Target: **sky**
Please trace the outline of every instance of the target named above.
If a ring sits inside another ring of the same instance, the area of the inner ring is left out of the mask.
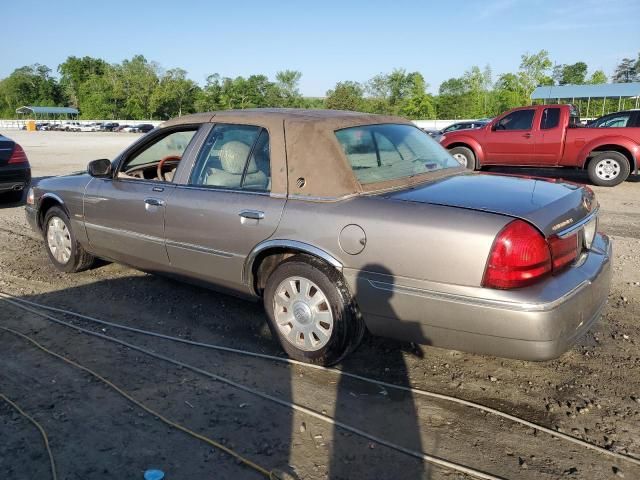
[[[302,71],[300,90],[305,96],[322,96],[339,81],[348,80],[363,82],[375,75],[399,68],[422,73],[434,94],[442,81],[461,75],[473,65],[490,65],[496,79],[501,72],[517,71],[522,53],[546,49],[556,64],[586,62],[590,70],[601,69],[609,76],[623,57],[637,58],[640,47],[640,0],[456,0],[452,1],[358,0],[269,1],[237,0],[157,0],[153,1],[89,0],[23,0],[6,2],[0,11],[3,25],[0,41],[0,78],[7,76],[17,67],[38,63],[54,69],[70,55],[100,57],[112,63],[140,54],[166,68],[184,67],[190,78],[202,85],[212,72],[231,77],[263,73],[273,79],[278,70],[291,69]]]

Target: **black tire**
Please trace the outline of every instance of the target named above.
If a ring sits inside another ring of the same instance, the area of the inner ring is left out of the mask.
[[[463,166],[470,170],[476,170],[477,166],[476,158],[474,152],[470,149],[466,147],[459,146],[451,149],[449,151],[450,154],[455,157],[457,156],[456,160],[458,160],[461,164]]]
[[[68,215],[60,208],[55,206],[46,211],[42,227],[45,248],[50,259],[56,269],[68,273],[80,272],[89,268],[95,263],[95,257],[88,253],[84,249],[77,241],[69,220]],[[62,262],[55,258],[48,241],[48,237],[50,222],[55,218],[60,219],[66,226],[68,233],[67,237],[70,241],[70,247],[71,251],[67,262]]]
[[[628,177],[630,173],[630,163],[626,156],[621,153],[614,151],[606,151],[598,154],[591,159],[587,168],[589,177],[592,183],[599,186],[613,187],[625,181]]]
[[[268,278],[263,295],[263,300],[268,319],[269,326],[273,336],[277,338],[284,351],[293,359],[309,363],[326,366],[334,365],[358,347],[365,333],[365,325],[342,275],[333,268],[317,258],[305,255],[296,255],[286,260],[279,265]],[[301,277],[314,283],[326,297],[328,306],[333,316],[333,327],[327,343],[319,349],[310,351],[299,348],[289,341],[277,326],[274,312],[275,306],[275,295],[280,284],[289,277]]]

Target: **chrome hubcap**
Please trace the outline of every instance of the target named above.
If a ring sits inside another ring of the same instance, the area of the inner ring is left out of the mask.
[[[455,153],[454,155],[453,153],[453,158],[457,160],[462,166],[467,167],[467,163],[468,163],[467,157],[464,155],[459,153]]]
[[[274,315],[278,330],[290,344],[303,351],[315,351],[324,347],[330,341],[334,323],[333,317],[327,297],[314,282],[302,277],[289,277],[278,285],[273,301]]]
[[[616,178],[620,173],[621,168],[618,162],[614,160],[610,159],[603,159],[596,164],[595,171],[597,177],[603,180],[611,180]]]
[[[65,223],[58,217],[53,216],[49,221],[47,227],[47,245],[53,257],[61,264],[65,264],[69,261],[71,254],[71,240],[70,233]]]

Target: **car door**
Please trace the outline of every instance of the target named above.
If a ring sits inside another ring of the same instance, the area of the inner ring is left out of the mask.
[[[562,155],[566,130],[564,126],[569,123],[565,119],[561,121],[562,111],[560,107],[549,107],[543,109],[539,119],[537,119],[533,134],[534,152],[531,164],[539,165],[558,166]]]
[[[286,200],[285,195],[276,195],[271,192],[272,177],[271,166],[274,155],[284,155],[284,135],[282,130],[269,130],[263,126],[219,123],[212,127],[197,156],[189,175],[168,200],[166,210],[166,246],[171,266],[176,272],[234,290],[243,290],[242,275],[245,259],[255,245],[271,236],[278,226]],[[274,172],[278,175],[286,175],[284,168]],[[274,134],[281,137],[272,143]],[[283,148],[271,148],[274,143]]]
[[[171,179],[171,171],[176,168],[199,126],[183,126],[172,129],[163,129],[124,153],[118,161],[116,170],[112,178],[93,178],[87,188],[84,199],[84,211],[86,231],[93,253],[147,270],[167,270],[169,265],[164,239],[164,220],[166,203],[176,187],[172,182],[157,178],[157,169],[159,161],[169,158],[163,162],[168,171],[167,179]]]
[[[532,108],[512,111],[492,124],[490,128],[486,131],[484,144],[485,150],[485,163],[508,165],[527,165],[532,164],[534,145],[532,138],[532,132],[536,110]]]

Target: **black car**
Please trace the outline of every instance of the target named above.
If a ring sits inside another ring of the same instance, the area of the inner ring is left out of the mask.
[[[22,198],[23,191],[29,186],[31,179],[31,171],[29,162],[25,153],[21,146],[10,139],[0,135],[0,201],[17,202]]]
[[[141,124],[136,126],[136,131],[142,133],[147,133],[155,128],[152,124]]]
[[[633,127],[637,128],[640,127],[640,110],[627,110],[608,114],[592,121],[587,123],[587,127],[594,128],[616,128]]]
[[[103,124],[102,125],[100,129],[102,131],[106,131],[111,132],[116,130],[120,125],[118,122],[107,122]]]

